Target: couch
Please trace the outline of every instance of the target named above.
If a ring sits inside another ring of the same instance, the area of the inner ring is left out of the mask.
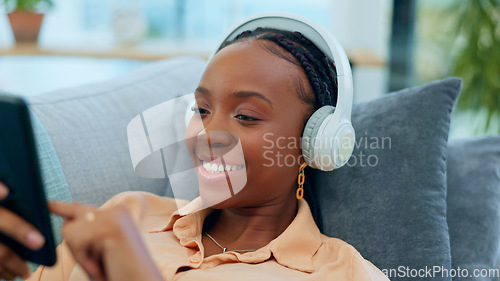
[[[472,275],[474,270],[500,269],[500,136],[448,140],[450,117],[461,88],[461,81],[455,77],[385,95],[381,98],[354,106],[352,120],[357,136],[354,153],[346,166],[331,172],[314,172],[310,180],[314,182],[316,201],[320,209],[322,229],[325,234],[340,238],[352,244],[363,256],[385,272],[393,280],[500,280],[489,273],[487,277],[463,276],[466,270]],[[169,180],[141,178],[134,173],[128,148],[126,127],[129,121],[138,114],[161,102],[193,92],[205,67],[206,62],[196,57],[179,57],[149,64],[124,76],[108,81],[46,93],[29,98],[43,177],[49,199],[81,202],[98,206],[117,193],[132,190],[139,190],[167,196],[172,196]],[[58,243],[61,239],[59,231],[61,220],[53,216],[52,221]]]

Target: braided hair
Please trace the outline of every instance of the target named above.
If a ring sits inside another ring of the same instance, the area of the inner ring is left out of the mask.
[[[254,39],[258,42],[272,42],[275,44],[262,44],[263,47],[274,54],[300,67],[305,73],[315,98],[311,98],[312,94],[307,89],[299,80],[296,86],[298,95],[301,100],[310,105],[314,111],[325,105],[336,105],[337,101],[338,90],[336,69],[334,61],[328,57],[315,45],[308,39],[299,32],[292,32],[269,28],[258,28],[252,31],[248,30],[243,32],[230,41],[224,42],[219,49],[220,50],[229,45],[244,40]],[[304,185],[304,197],[310,206],[313,217],[319,229],[322,230],[322,222],[319,204],[316,197],[314,186],[314,175],[316,171],[310,168],[306,168],[305,172],[307,180]]]

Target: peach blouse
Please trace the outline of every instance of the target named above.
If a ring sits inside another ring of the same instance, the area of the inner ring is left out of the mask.
[[[201,238],[204,220],[213,209],[205,209],[185,216],[179,215],[174,198],[162,197],[143,192],[126,192],[113,197],[100,208],[108,208],[117,204],[125,204],[130,210],[134,220],[143,235],[143,239],[159,270],[165,280],[215,280],[219,281],[268,280],[357,280],[389,280],[386,276],[370,262],[366,260],[349,244],[339,239],[331,238],[321,234],[314,221],[307,202],[303,199],[299,200],[297,216],[284,232],[265,246],[253,252],[244,253],[228,252],[214,255],[204,258],[204,249]],[[58,263],[52,267],[40,266],[28,280],[52,281],[65,280],[88,280],[86,274],[75,262],[64,241],[57,249]]]

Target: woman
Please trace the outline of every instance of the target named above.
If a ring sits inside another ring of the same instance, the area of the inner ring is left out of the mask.
[[[234,40],[223,45],[208,65],[195,92],[196,106],[192,109],[197,113],[188,126],[187,137],[195,141],[186,143],[197,168],[198,177],[211,177],[220,172],[235,177],[242,168],[246,173],[246,185],[226,200],[214,201],[211,207],[181,216],[174,199],[143,193],[129,192],[114,197],[98,210],[85,205],[52,202],[49,210],[67,219],[63,229],[64,242],[58,249],[58,264],[52,268],[40,267],[29,280],[87,280],[87,275],[94,280],[387,280],[386,276],[344,241],[322,235],[314,219],[319,220],[313,198],[306,193],[313,191],[313,187],[305,187],[307,201],[302,198],[303,186],[298,186],[305,168],[301,148],[294,144],[299,143],[305,124],[314,111],[324,105],[335,105],[337,100],[335,64],[301,33],[259,28],[252,31],[245,31]],[[243,162],[229,169],[218,158],[229,150],[240,142],[244,156]],[[284,156],[295,159],[293,165],[277,164]],[[205,199],[211,195],[209,188],[203,189],[200,183],[200,196]],[[185,212],[193,202],[183,207]]]

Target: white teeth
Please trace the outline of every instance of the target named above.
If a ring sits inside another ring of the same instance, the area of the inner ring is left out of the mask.
[[[231,165],[229,164],[225,165],[221,165],[223,164],[218,165],[214,163],[203,162],[203,166],[205,169],[206,170],[211,173],[218,173],[226,171],[226,172],[233,171],[243,168],[245,166]]]

